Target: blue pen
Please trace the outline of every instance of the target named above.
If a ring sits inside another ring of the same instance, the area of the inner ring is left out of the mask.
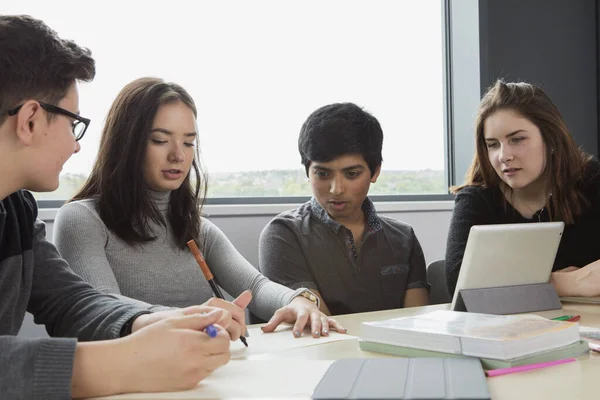
[[[213,338],[217,336],[218,331],[216,327],[213,325],[211,324],[207,326],[204,331],[206,332],[209,337]]]

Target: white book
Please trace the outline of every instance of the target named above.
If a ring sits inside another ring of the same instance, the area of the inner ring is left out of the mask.
[[[504,316],[441,310],[416,316],[362,323],[360,339],[373,342],[478,357],[506,360],[569,345],[579,340],[578,323],[551,320],[534,315],[514,315]]]

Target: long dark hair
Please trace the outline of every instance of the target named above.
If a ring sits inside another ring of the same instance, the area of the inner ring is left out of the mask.
[[[585,168],[592,157],[578,148],[556,106],[541,88],[524,82],[508,83],[498,80],[483,97],[480,103],[476,120],[476,153],[473,161],[467,172],[464,185],[451,188],[452,193],[456,193],[465,187],[471,185],[493,188],[502,188],[510,192],[510,188],[501,181],[490,162],[484,134],[484,125],[487,118],[498,110],[513,110],[537,126],[545,143],[547,164],[544,173],[548,179],[552,195],[550,201],[552,213],[550,219],[561,220],[568,224],[574,223],[574,218],[580,214],[588,202],[583,193],[580,184],[584,175]]]
[[[98,155],[91,174],[80,191],[70,201],[97,197],[100,217],[107,227],[123,240],[130,244],[150,241],[156,239],[149,226],[150,220],[166,226],[166,222],[148,195],[148,187],[143,177],[143,164],[153,122],[160,105],[181,102],[190,108],[197,118],[197,111],[193,100],[186,90],[177,84],[165,82],[157,78],[140,78],[130,83],[123,88],[113,103],[106,119],[102,134]],[[171,193],[167,217],[175,236],[177,245],[182,249],[186,248],[186,242],[191,239],[199,240],[201,210],[206,194],[206,174],[200,169],[198,145],[196,148],[196,154],[191,166],[196,176],[193,182],[188,174],[180,187]]]

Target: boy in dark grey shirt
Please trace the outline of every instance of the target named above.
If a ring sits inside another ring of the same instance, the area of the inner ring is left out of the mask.
[[[421,247],[411,226],[393,219],[377,215],[374,205],[367,196],[370,184],[376,182],[381,168],[383,135],[379,122],[371,115],[351,102],[324,106],[313,112],[303,124],[299,139],[299,151],[312,187],[313,198],[297,209],[280,214],[266,226],[260,237],[259,264],[262,273],[272,280],[294,289],[301,287],[308,288],[320,297],[322,311],[330,315],[372,311],[424,305],[428,305],[428,288],[425,261]]]

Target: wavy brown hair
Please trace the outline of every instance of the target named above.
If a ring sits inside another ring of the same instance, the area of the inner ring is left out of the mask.
[[[501,180],[490,163],[484,133],[484,125],[487,118],[498,110],[512,110],[532,122],[540,131],[545,147],[547,163],[544,172],[551,193],[550,204],[551,220],[561,220],[568,224],[574,223],[574,218],[580,214],[588,202],[583,193],[580,184],[583,178],[585,168],[592,157],[578,148],[556,106],[542,89],[529,83],[507,83],[499,79],[483,97],[479,105],[475,128],[476,152],[473,161],[466,174],[464,185],[449,188],[452,193],[456,193],[468,186],[480,186],[488,188],[498,188],[512,195],[512,189]]]
[[[140,78],[126,85],[117,96],[108,113],[103,130],[98,155],[91,174],[80,191],[70,201],[97,197],[100,217],[107,227],[123,240],[130,244],[150,241],[156,239],[149,226],[150,221],[164,225],[167,223],[155,206],[148,193],[149,188],[143,177],[143,164],[153,122],[158,110],[161,105],[181,102],[190,108],[197,118],[197,111],[194,101],[184,88],[174,83],[169,83],[157,78]],[[171,193],[167,217],[175,236],[177,244],[182,249],[187,248],[186,242],[191,239],[199,240],[201,210],[206,193],[206,175],[199,166],[199,151],[196,145],[196,154],[191,166],[196,176],[193,183],[189,173],[180,187]]]

